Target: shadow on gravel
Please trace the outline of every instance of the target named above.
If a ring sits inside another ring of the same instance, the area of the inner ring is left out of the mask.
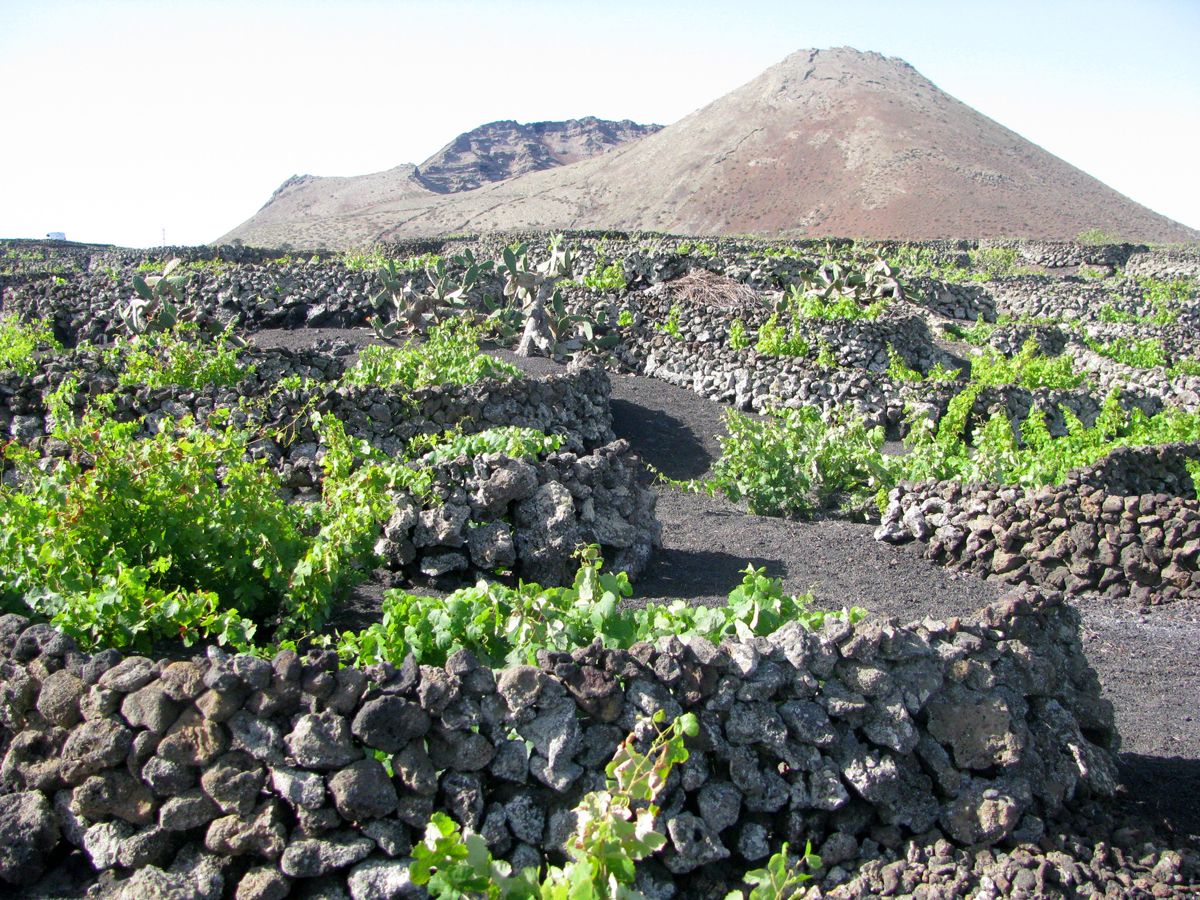
[[[693,430],[681,420],[661,410],[645,408],[625,400],[613,399],[611,403],[614,431],[617,437],[627,440],[633,449],[644,461],[671,478],[680,479],[696,478],[707,472],[713,462],[713,458]]]
[[[640,598],[723,598],[743,580],[742,572],[748,564],[757,567],[765,567],[769,575],[779,577],[786,575],[786,566],[778,560],[708,551],[665,549],[657,551],[650,565],[634,584],[634,603]]]
[[[1167,833],[1200,838],[1200,760],[1177,757],[1159,757],[1130,753],[1121,753],[1119,761],[1120,780],[1127,793],[1122,799],[1129,808]]]

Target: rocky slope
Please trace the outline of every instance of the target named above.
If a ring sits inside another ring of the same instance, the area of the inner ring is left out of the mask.
[[[466,192],[440,194],[421,182],[428,173],[404,167],[355,179],[315,179],[286,189],[255,216],[220,239],[263,245],[284,241],[301,246],[345,246],[371,239],[530,228],[607,228],[705,234],[834,235],[873,238],[1003,237],[1067,239],[1094,227],[1132,240],[1173,242],[1197,240],[1199,232],[1152,212],[943,92],[902,60],[845,48],[798,51],[747,84],[659,132],[577,162],[522,174]],[[488,140],[468,141],[459,164],[471,165],[469,156],[489,153]],[[446,172],[452,147],[432,160],[452,185],[472,183]]]
[[[566,165],[604,153],[618,146],[661,130],[660,125],[641,125],[628,120],[617,122],[587,117],[565,121],[523,124],[510,120],[489,123],[459,136],[419,166],[417,176],[423,186],[440,193],[452,193],[471,190],[530,172]]]
[[[626,120],[616,122],[589,117],[564,121],[523,124],[511,120],[489,123],[461,135],[418,166],[404,164],[385,171],[362,176],[324,177],[298,174],[287,179],[255,216],[217,241],[222,244],[238,239],[252,245],[277,247],[287,245],[301,248],[348,247],[370,243],[401,220],[401,210],[528,173],[571,164],[602,153],[662,129],[657,125],[642,125]]]

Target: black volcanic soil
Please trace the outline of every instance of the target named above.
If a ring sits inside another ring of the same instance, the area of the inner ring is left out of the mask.
[[[813,591],[819,604],[830,607],[857,604],[877,615],[911,619],[965,615],[999,597],[1000,586],[951,572],[922,559],[913,547],[895,547],[874,541],[871,526],[833,518],[804,522],[752,516],[725,500],[658,485],[658,514],[663,526],[663,547],[635,585],[634,603],[679,598],[706,604],[719,603],[739,581],[746,563],[765,567],[792,592]],[[1133,814],[1138,821],[1174,840],[1200,843],[1200,680],[1200,603],[1180,602],[1145,610],[1093,597],[1079,599],[1085,649],[1115,710],[1122,743],[1121,770],[1124,788],[1113,812]],[[652,378],[612,375],[614,430],[650,465],[674,479],[701,477],[720,453],[717,435],[723,433],[724,408],[687,390]],[[368,330],[317,329],[293,332],[260,332],[253,340],[263,346],[307,347],[319,340],[345,340],[356,346],[373,341]],[[370,582],[358,588],[341,616],[347,626],[374,614],[383,585]],[[532,373],[559,371],[562,367],[547,359],[521,359],[502,350],[496,353]]]

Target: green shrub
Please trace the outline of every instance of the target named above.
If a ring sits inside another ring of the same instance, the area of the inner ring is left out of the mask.
[[[1120,243],[1120,239],[1113,233],[1105,231],[1099,228],[1090,228],[1079,233],[1076,238],[1079,243],[1087,245],[1108,245]]]
[[[811,345],[797,330],[794,322],[785,327],[779,324],[779,314],[772,314],[759,328],[755,348],[758,353],[773,356],[807,357],[811,351]]]
[[[1200,284],[1196,279],[1183,277],[1169,280],[1150,278],[1138,278],[1138,284],[1141,289],[1146,300],[1157,307],[1175,305],[1195,298],[1200,291]]]
[[[951,369],[947,368],[941,362],[937,362],[925,376],[927,381],[946,383],[953,382],[959,379],[961,372],[959,368]]]
[[[940,362],[936,363],[929,372],[924,374],[917,370],[911,368],[889,342],[887,349],[889,361],[887,373],[894,381],[905,383],[921,383],[926,381],[947,383],[957,380],[960,374],[960,369],[948,369]]]
[[[936,254],[928,248],[903,245],[895,249],[887,258],[890,265],[905,272],[909,277],[926,277],[945,282],[961,282],[967,280],[970,274],[969,270],[952,262],[939,260]]]
[[[1087,346],[1100,355],[1127,366],[1145,369],[1166,365],[1166,356],[1160,340],[1156,338],[1139,339],[1123,337],[1107,342],[1087,340]]]
[[[213,385],[231,386],[254,372],[254,366],[241,364],[238,360],[243,348],[234,341],[229,330],[213,338],[203,337],[196,326],[184,324],[166,332],[150,332],[136,336],[127,341],[120,341],[105,353],[105,364],[117,370],[120,384],[159,388],[171,385],[192,389]]]
[[[843,294],[825,296],[815,293],[805,293],[793,287],[788,298],[788,308],[799,318],[827,321],[874,320],[879,318],[888,307],[889,303],[885,297],[866,304],[860,303],[855,297]]]
[[[1019,255],[1015,248],[1001,247],[981,247],[968,252],[973,267],[982,280],[990,280],[1017,274],[1017,262]]]
[[[583,278],[583,285],[591,290],[600,292],[623,291],[627,288],[627,284],[622,263],[617,260],[605,266],[601,258],[593,272]]]
[[[821,857],[813,852],[811,843],[807,843],[802,854],[791,854],[789,842],[784,842],[776,853],[772,854],[764,868],[748,872],[744,879],[752,888],[745,897],[738,891],[732,892],[725,900],[779,900],[785,898],[798,897],[803,885],[813,878],[807,870],[819,870],[823,864]]]
[[[1068,432],[1064,437],[1052,437],[1046,424],[1046,413],[1040,408],[1033,409],[1020,428],[1021,443],[1018,447],[1013,438],[1011,425],[1005,420],[1004,425],[988,423],[995,432],[995,439],[977,440],[974,475],[996,481],[1032,486],[1062,483],[1071,469],[1093,464],[1119,446],[1147,446],[1179,441],[1200,441],[1200,416],[1169,409],[1150,418],[1139,410],[1127,414],[1122,410],[1117,392],[1113,392],[1106,399],[1096,422],[1090,429],[1068,410],[1063,410]]]
[[[368,247],[345,251],[341,256],[341,262],[346,268],[361,271],[373,271],[384,267],[388,261],[388,257],[381,244],[374,244]]]
[[[1190,358],[1184,358],[1176,361],[1167,371],[1168,377],[1187,376],[1200,376],[1200,359]]]
[[[548,587],[522,582],[516,588],[484,580],[444,597],[421,596],[398,590],[385,591],[381,621],[361,631],[342,633],[337,649],[344,660],[360,666],[386,661],[398,664],[410,653],[422,664],[442,665],[452,652],[464,647],[492,666],[535,663],[538,650],[569,651],[599,638],[608,647],[628,647],[638,641],[653,641],[662,636],[695,634],[716,642],[726,638],[770,634],[792,619],[816,630],[828,616],[841,615],[857,622],[864,614],[856,608],[835,613],[809,609],[810,597],[784,595],[780,580],[768,578],[763,570],[747,568],[742,584],[731,593],[726,607],[709,608],[680,601],[637,609],[622,609],[621,602],[632,590],[626,573],[605,573],[595,546],[581,552],[581,565],[571,587]]]
[[[305,554],[290,573],[287,613],[282,619],[281,632],[286,635],[303,634],[325,622],[332,599],[340,588],[366,574],[355,566],[359,561],[369,557],[380,528],[393,509],[396,493],[404,493],[420,502],[431,502],[432,475],[427,468],[410,466],[406,459],[390,459],[364,441],[348,437],[340,420],[328,413],[314,418],[325,454],[321,461],[323,476],[321,502],[309,509],[307,533],[315,532],[308,542]]]
[[[516,426],[500,426],[473,433],[463,433],[459,427],[436,435],[417,435],[406,445],[406,453],[409,457],[425,465],[432,465],[463,456],[470,458],[487,454],[502,454],[514,459],[535,458],[557,451],[562,446],[562,438],[557,435],[548,435],[536,429]]]
[[[919,383],[924,381],[924,375],[919,371],[909,367],[904,359],[895,349],[893,345],[889,342],[887,349],[889,363],[887,373],[894,381],[906,383]]]
[[[752,515],[796,515],[808,513],[843,495],[849,495],[851,502],[861,502],[871,495],[883,473],[881,450],[884,439],[882,427],[867,429],[860,419],[847,416],[828,423],[816,408],[805,406],[773,412],[762,421],[729,410],[726,415],[727,435],[720,438],[722,453],[707,480],[695,486],[724,495],[735,502],[745,499]]]
[[[636,878],[635,864],[666,844],[667,838],[655,828],[659,810],[655,803],[675,765],[688,759],[684,736],[696,737],[700,726],[694,714],[684,714],[663,729],[664,713],[660,710],[651,719],[660,728],[644,753],[638,750],[633,734],[626,738],[606,768],[606,788],[586,794],[574,809],[575,830],[564,846],[569,860],[565,866],[549,865],[544,874],[532,866],[513,876],[509,863],[494,860],[485,840],[475,833],[462,834],[457,823],[443,813],[433,813],[423,840],[413,848],[413,862],[408,872],[414,884],[425,887],[433,898],[479,897],[500,900],[630,900],[643,896],[631,888]],[[819,867],[820,858],[812,855],[804,862]]]
[[[741,319],[735,319],[729,328],[728,337],[729,346],[734,350],[739,351],[746,349],[750,346],[750,341],[746,331],[745,326]]]
[[[248,450],[256,435],[232,425],[236,410],[217,409],[202,429],[186,417],[145,437],[142,421],[118,422],[111,416],[112,396],[98,398],[77,421],[68,413],[66,402],[79,388],[70,379],[50,398],[55,436],[69,451],[43,468],[37,453],[12,443],[4,449],[4,462],[15,467],[20,478],[0,486],[0,608],[49,620],[85,647],[132,647],[144,651],[161,640],[210,638],[247,649],[258,625],[277,627],[279,636],[298,635],[321,624],[338,589],[359,574],[355,565],[370,549],[397,489],[422,498],[428,494],[430,477],[397,461],[367,460],[362,444],[348,439],[336,418],[324,415],[316,423],[325,451],[321,501],[307,506],[283,501],[278,475],[265,459],[252,459]]]
[[[1062,483],[1071,469],[1093,464],[1117,447],[1200,441],[1200,415],[1169,408],[1149,418],[1138,409],[1125,414],[1116,390],[1106,397],[1097,420],[1090,429],[1065,409],[1066,436],[1051,437],[1043,409],[1036,407],[1017,430],[1004,413],[996,413],[972,429],[971,417],[983,385],[971,383],[952,399],[940,419],[918,416],[912,420],[903,455],[884,455],[882,428],[867,429],[861,419],[842,417],[830,421],[808,406],[776,413],[760,421],[728,413],[729,436],[722,439],[722,455],[706,481],[682,483],[685,488],[721,492],[734,501],[746,499],[752,513],[768,515],[806,515],[838,498],[857,511],[873,492],[881,507],[889,490],[901,481],[988,481],[1029,486]]]
[[[1164,305],[1159,305],[1151,315],[1138,315],[1121,310],[1110,303],[1106,303],[1101,306],[1098,316],[1098,321],[1106,323],[1165,325],[1174,324],[1178,319],[1178,310]]]
[[[945,330],[953,337],[966,342],[975,346],[984,346],[988,344],[991,336],[997,328],[997,324],[987,322],[980,316],[970,328],[965,328],[956,323],[951,323],[944,326]]]
[[[40,351],[59,352],[63,348],[53,334],[50,321],[43,319],[23,323],[12,314],[0,315],[0,372],[10,372],[24,376],[34,375],[40,366],[34,355]]]
[[[820,338],[818,342],[818,351],[814,361],[817,367],[825,370],[834,369],[840,365],[832,344],[824,338]]]
[[[812,254],[803,248],[786,247],[770,247],[757,251],[752,251],[749,255],[753,257],[768,259],[777,258],[782,258],[802,260],[806,260],[811,258]]]
[[[464,319],[453,318],[430,328],[423,343],[418,344],[411,341],[400,347],[367,346],[361,350],[357,362],[342,376],[345,384],[416,388],[448,384],[467,385],[485,378],[521,377],[521,371],[514,366],[483,353],[479,346],[480,330]]]
[[[1160,325],[1171,325],[1178,321],[1180,304],[1193,298],[1200,289],[1194,279],[1184,278],[1165,280],[1150,278],[1139,278],[1138,285],[1145,301],[1149,303],[1154,311],[1148,315],[1136,315],[1119,309],[1109,302],[1101,307],[1098,318],[1101,322]]]
[[[0,487],[0,595],[7,610],[30,611],[47,618],[85,646],[141,646],[169,637],[195,638],[197,631],[244,643],[254,631],[244,619],[259,619],[276,612],[288,591],[288,575],[304,553],[300,514],[280,498],[278,478],[262,462],[245,459],[249,435],[214,421],[211,429],[199,430],[187,419],[150,437],[138,437],[141,422],[116,422],[100,406],[89,410],[80,422],[58,427],[54,435],[72,448],[71,458],[56,458],[46,472],[38,470],[36,454],[10,446],[5,456],[24,477],[19,487]]]
[[[995,349],[989,348],[971,358],[971,380],[977,384],[991,386],[1016,385],[1030,389],[1042,388],[1069,389],[1077,387],[1085,381],[1086,375],[1076,371],[1074,359],[1066,353],[1051,358],[1041,354],[1036,339],[1031,337],[1027,340],[1018,354],[1010,358],[1005,356]]]
[[[704,258],[714,258],[717,252],[716,248],[713,244],[705,242],[694,242],[689,240],[679,241],[675,252],[680,255],[695,255]]]
[[[1181,441],[1188,442],[1200,441],[1200,415],[1169,409],[1150,417],[1136,409],[1128,414],[1123,410],[1117,390],[1107,396],[1095,423],[1089,428],[1067,409],[1062,411],[1068,434],[1057,437],[1050,435],[1045,411],[1040,407],[1033,408],[1019,429],[1000,411],[975,430],[973,447],[967,441],[968,420],[978,394],[979,386],[972,386],[955,397],[937,426],[917,423],[906,440],[907,455],[888,459],[888,479],[894,483],[903,480],[934,480],[985,481],[1032,486],[1063,483],[1070,470],[1096,463],[1118,446],[1151,446]]]
[[[677,304],[670,307],[667,318],[663,323],[658,325],[659,330],[676,340],[682,339],[682,333],[680,325],[682,312],[681,308]]]
[[[180,268],[185,271],[218,275],[224,271],[230,264],[218,257],[207,260],[193,260],[183,264]]]
[[[414,272],[424,273],[428,270],[436,269],[442,261],[442,257],[438,254],[430,252],[397,261],[394,267],[395,271]],[[381,268],[386,267],[386,263],[374,266],[374,268]]]

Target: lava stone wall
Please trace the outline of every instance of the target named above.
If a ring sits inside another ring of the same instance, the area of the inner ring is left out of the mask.
[[[26,444],[32,444],[47,433],[45,396],[75,372],[83,372],[73,406],[80,412],[91,398],[102,393],[115,393],[114,415],[120,419],[146,417],[151,424],[191,414],[203,423],[215,407],[238,405],[244,398],[263,398],[247,406],[246,416],[267,426],[299,422],[296,443],[286,447],[263,444],[260,452],[290,461],[315,454],[316,435],[300,413],[305,409],[334,414],[343,421],[349,434],[367,440],[378,449],[393,455],[414,435],[439,433],[455,425],[470,433],[502,425],[524,426],[563,436],[565,448],[582,452],[612,441],[609,376],[600,368],[579,366],[566,373],[505,379],[485,379],[467,386],[443,385],[413,390],[334,385],[327,380],[338,379],[346,368],[346,359],[320,351],[248,350],[239,359],[243,364],[257,367],[235,386],[198,388],[119,386],[116,374],[101,367],[100,357],[50,360],[39,374],[31,377],[10,376],[0,381],[0,433]],[[278,381],[287,375],[327,382],[299,389],[279,390]]]
[[[908,282],[907,299],[946,318],[974,322],[981,318],[988,322],[995,322],[997,315],[996,302],[985,286],[977,284],[958,284],[925,277],[917,277]]]
[[[1058,268],[1084,265],[1099,266],[1124,266],[1133,254],[1146,252],[1147,248],[1143,245],[1125,244],[1084,244],[1073,242],[1041,241],[1002,241],[990,240],[983,243],[987,246],[1007,246],[1017,248],[1020,259],[1025,263],[1052,268]]]
[[[1130,598],[1147,605],[1200,596],[1200,504],[1181,460],[1200,458],[1200,449],[1184,444],[1130,451],[1120,449],[1096,467],[1078,472],[1063,486],[1028,489],[951,482],[903,484],[892,491],[875,538],[895,543],[920,540],[925,556],[953,568],[962,568],[1008,584],[1040,585],[1074,594],[1096,591],[1113,598]]]
[[[924,322],[912,317],[881,321],[836,323],[827,333],[840,363],[851,359],[855,364],[822,369],[811,359],[760,354],[752,348],[737,351],[728,346],[729,327],[739,311],[720,308],[686,307],[679,317],[680,336],[667,335],[660,327],[675,303],[666,292],[645,291],[637,295],[635,325],[624,330],[623,343],[614,352],[616,363],[625,370],[659,378],[738,409],[755,411],[810,404],[829,414],[848,409],[872,426],[882,425],[891,439],[907,434],[910,408],[939,420],[953,397],[962,390],[961,382],[899,382],[878,369],[887,367],[886,347],[889,342],[916,368],[927,369],[937,362],[954,369],[966,363],[933,346]],[[972,413],[972,421],[983,421],[994,411],[1002,409],[1012,422],[1020,424],[1036,404],[1046,410],[1049,430],[1055,435],[1066,434],[1065,408],[1090,426],[1100,410],[1100,400],[1089,390],[1028,389],[1010,385],[981,389]],[[1121,405],[1152,415],[1162,409],[1162,397],[1150,390],[1124,390]],[[866,360],[874,370],[858,367]],[[766,316],[756,309],[757,322]]]
[[[1188,278],[1200,278],[1200,252],[1193,248],[1176,248],[1174,249],[1157,249],[1152,251],[1137,253],[1130,258],[1126,266],[1126,273],[1130,275],[1163,279]]]
[[[768,638],[714,645],[702,639],[671,637],[619,651],[592,645],[570,653],[540,653],[539,664],[492,671],[461,650],[444,664],[340,668],[332,652],[282,652],[270,660],[219,652],[184,661],[82,654],[52,628],[0,616],[0,879],[11,885],[31,883],[69,847],[80,848],[117,897],[169,891],[193,897],[283,897],[291,888],[339,886],[357,900],[407,895],[409,851],[433,811],[442,810],[484,837],[495,854],[523,867],[559,853],[574,827],[572,809],[583,793],[603,786],[605,765],[625,734],[649,737],[648,716],[696,712],[702,728],[659,800],[667,845],[640,869],[639,888],[654,896],[704,896],[788,842],[812,841],[831,870],[861,858],[901,859],[906,838],[940,834],[965,847],[1039,838],[1046,818],[1073,801],[1114,791],[1116,742],[1111,711],[1080,648],[1078,614],[1057,594],[1011,594],[973,617],[899,625],[894,620],[828,624],[816,634],[793,622]]]
[[[254,264],[231,266],[216,272],[190,272],[186,293],[189,307],[199,318],[220,323],[236,322],[246,329],[321,327],[362,327],[374,310],[370,299],[383,289],[373,272],[348,269],[337,263],[319,265],[299,262],[284,265]],[[69,346],[85,340],[101,344],[124,332],[119,312],[134,295],[128,278],[91,273],[61,282],[40,279],[4,288],[1,307],[29,318],[48,318],[53,324],[56,335]],[[416,272],[413,280],[426,278],[422,272]]]
[[[541,460],[528,461],[492,454],[446,462],[435,467],[433,499],[423,501],[400,494],[375,550],[388,570],[433,577],[470,572],[491,578],[498,569],[513,571],[524,580],[544,585],[571,584],[579,564],[575,554],[580,545],[599,544],[609,566],[636,579],[661,543],[661,526],[655,515],[656,493],[639,483],[641,467],[622,439],[583,454],[560,452]]]

